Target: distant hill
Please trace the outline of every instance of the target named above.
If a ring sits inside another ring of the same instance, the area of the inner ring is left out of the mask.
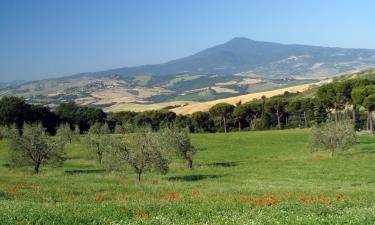
[[[317,82],[322,79],[375,66],[375,50],[361,49],[351,49],[282,44],[256,41],[246,38],[235,38],[225,43],[212,47],[187,57],[162,64],[131,67],[88,73],[82,73],[65,77],[28,82],[17,82],[0,85],[0,95],[15,95],[25,97],[29,102],[45,104],[53,106],[65,101],[73,100],[82,105],[90,105],[118,111],[124,109],[131,110],[135,107],[140,110],[144,107],[133,104],[153,104],[157,106],[174,107],[188,103],[209,101],[276,89]],[[172,106],[158,103],[173,102],[177,104]]]
[[[359,70],[375,66],[375,50],[363,49],[353,49],[311,46],[305,45],[291,45],[267,42],[256,41],[246,38],[235,38],[225,43],[212,47],[187,57],[175,60],[162,64],[120,68],[116,69],[90,73],[82,73],[73,76],[78,77],[87,76],[98,77],[115,75],[125,77],[141,75],[149,75],[153,76],[168,75],[182,73],[205,74],[232,74],[244,72],[252,73],[258,76],[270,78],[275,78],[297,76],[310,77],[333,76],[337,74],[355,70]]]

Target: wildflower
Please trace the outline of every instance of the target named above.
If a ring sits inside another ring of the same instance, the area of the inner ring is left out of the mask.
[[[33,184],[25,183],[17,183],[16,186],[19,187],[32,188],[33,186]]]
[[[181,198],[179,194],[175,192],[171,192],[166,194],[162,197],[165,199],[171,201],[175,201],[180,199]]]
[[[148,218],[149,217],[148,213],[147,213],[143,211],[137,211],[136,214],[137,217],[140,218]]]
[[[266,206],[271,206],[273,203],[269,201],[268,201],[266,202],[265,203]]]
[[[319,200],[317,201],[324,202],[325,202],[329,200],[328,197],[321,195],[319,195],[317,199]]]
[[[125,195],[121,197],[122,200],[129,201],[131,200],[131,197],[129,195]]]
[[[12,194],[18,193],[19,191],[15,189],[8,189],[10,190],[5,190],[4,192]]]
[[[302,195],[299,196],[301,197],[299,197],[302,202],[306,204],[310,204],[314,201],[314,197],[312,196],[311,195],[309,199],[306,199],[306,197],[303,193]]]
[[[344,196],[339,195],[337,196],[336,197],[337,202],[338,201],[345,200]]]
[[[127,206],[124,206],[120,207],[120,209],[123,213],[124,212],[128,211],[128,207]]]
[[[192,197],[196,197],[200,195],[200,192],[197,190],[193,190],[191,194]]]
[[[95,200],[98,201],[103,201],[104,200],[104,196],[99,194],[98,193],[95,197]]]

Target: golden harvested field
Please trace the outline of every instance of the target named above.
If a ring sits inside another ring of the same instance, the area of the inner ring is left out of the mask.
[[[267,98],[282,94],[287,91],[291,93],[301,92],[306,90],[313,84],[305,84],[301,85],[274,90],[262,92],[254,93],[247,94],[239,96],[216,100],[212,101],[204,102],[197,103],[199,102],[190,103],[189,105],[172,109],[172,111],[178,114],[191,114],[198,111],[207,111],[213,106],[218,103],[223,103],[223,102],[231,104],[235,104],[239,102],[240,101],[244,103],[255,99],[259,99],[263,96],[266,96]]]
[[[157,110],[162,109],[169,106],[180,106],[188,104],[192,104],[196,102],[188,101],[176,101],[172,102],[166,102],[150,104],[131,103],[117,104],[113,106],[102,109],[107,112],[112,112],[131,111],[138,112],[150,110]]]

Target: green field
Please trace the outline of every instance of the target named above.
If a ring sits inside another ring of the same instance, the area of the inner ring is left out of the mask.
[[[375,137],[359,136],[357,146],[331,160],[326,153],[310,154],[307,148],[308,130],[285,130],[283,131],[245,132],[222,134],[192,134],[193,144],[198,148],[192,172],[188,170],[184,161],[177,159],[173,160],[168,174],[146,173],[141,182],[137,182],[132,171],[110,172],[101,167],[92,159],[88,159],[82,139],[66,146],[68,160],[59,168],[43,167],[40,175],[32,175],[31,169],[10,169],[7,165],[7,140],[0,143],[0,224],[233,224],[375,224]]]

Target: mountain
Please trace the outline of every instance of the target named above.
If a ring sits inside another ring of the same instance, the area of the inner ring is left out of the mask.
[[[147,75],[156,76],[182,73],[205,74],[232,74],[244,72],[250,72],[258,76],[275,78],[295,76],[311,77],[324,76],[330,76],[354,70],[359,70],[375,66],[375,50],[363,49],[354,49],[323,47],[300,45],[291,45],[267,42],[256,41],[246,38],[235,38],[225,43],[212,47],[187,57],[175,60],[162,64],[133,67],[128,67],[97,72],[76,74],[74,77],[80,77],[84,76],[99,77],[115,75],[126,77],[141,75]]]
[[[375,66],[375,50],[334,48],[299,45],[290,45],[275,43],[255,41],[247,38],[234,38],[228,42],[207,49],[190,56],[162,64],[131,67],[88,73],[82,73],[65,77],[29,82],[0,85],[0,95],[15,95],[25,97],[29,102],[47,104],[52,107],[64,101],[73,100],[82,105],[90,105],[105,108],[112,111],[131,110],[141,110],[150,106],[174,108],[194,102],[200,102],[209,101],[263,91],[272,90],[316,82],[325,78],[348,72],[361,70]]]

